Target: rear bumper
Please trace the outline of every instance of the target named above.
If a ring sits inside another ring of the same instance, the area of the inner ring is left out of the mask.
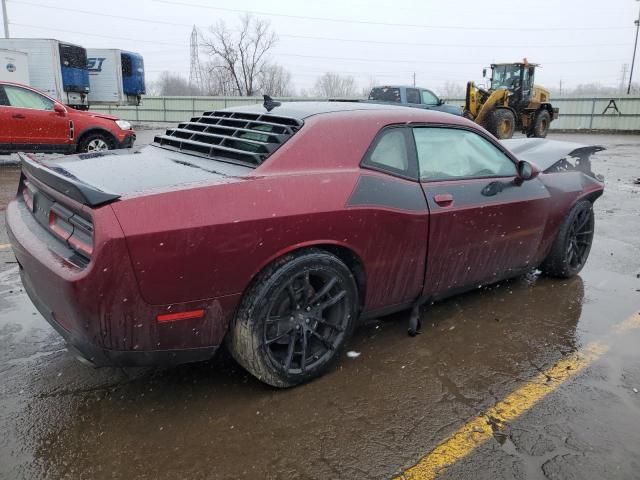
[[[79,268],[66,261],[64,246],[34,220],[22,200],[13,200],[7,208],[7,231],[18,263],[25,290],[40,313],[68,343],[71,349],[96,366],[116,365],[121,366],[170,365],[205,360],[211,357],[223,340],[228,323],[234,312],[238,298],[234,296],[165,305],[150,305],[142,299],[132,268],[124,237],[110,206],[92,210],[96,234],[92,259],[86,267]],[[158,315],[197,309],[205,310],[203,317],[169,322],[157,322]]]
[[[207,360],[215,354],[218,346],[167,350],[141,351],[114,350],[101,347],[92,343],[85,338],[75,335],[57,322],[52,311],[42,301],[34,290],[31,281],[24,270],[20,265],[20,272],[22,283],[27,294],[36,308],[49,324],[65,339],[69,351],[81,361],[95,367],[111,366],[130,367],[153,366],[170,366]]]

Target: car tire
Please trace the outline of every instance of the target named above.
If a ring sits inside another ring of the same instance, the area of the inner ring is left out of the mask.
[[[231,354],[240,365],[261,381],[274,387],[285,388],[306,382],[325,373],[340,355],[354,328],[358,311],[358,292],[355,279],[348,267],[337,257],[321,250],[311,249],[298,253],[286,255],[269,266],[258,275],[244,295],[239,308],[230,326],[226,341]]]
[[[516,125],[516,120],[512,111],[505,108],[497,108],[489,115],[488,129],[495,137],[501,140],[504,139],[508,139],[512,138]]]
[[[91,133],[83,138],[79,144],[77,150],[80,153],[90,153],[109,150],[114,149],[114,145],[113,140],[106,135],[101,133]]]
[[[540,138],[544,138],[547,136],[550,126],[551,120],[551,116],[547,110],[541,110],[536,116],[534,123],[533,130],[533,137]]]
[[[549,253],[539,268],[545,275],[561,278],[571,278],[580,272],[586,262],[590,251],[594,233],[595,224],[592,203],[586,199],[577,203],[571,210],[563,222]]]

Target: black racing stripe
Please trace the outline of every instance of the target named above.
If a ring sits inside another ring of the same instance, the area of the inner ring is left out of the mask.
[[[415,182],[390,178],[386,178],[377,176],[363,175],[359,179],[357,184],[347,203],[347,206],[356,206],[360,205],[377,206],[415,212],[427,212],[427,207],[423,192],[419,184]]]

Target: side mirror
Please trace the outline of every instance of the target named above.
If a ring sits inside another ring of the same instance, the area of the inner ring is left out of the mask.
[[[521,182],[530,180],[535,178],[539,175],[540,171],[538,167],[533,164],[523,160],[520,160],[517,165],[517,170],[518,178]]]
[[[67,111],[65,107],[62,105],[58,103],[55,103],[53,107],[53,111],[56,113],[60,115],[66,115]]]
[[[483,68],[482,74],[483,78],[486,78],[487,69],[485,68]]]
[[[440,106],[445,104],[445,101],[443,99],[439,99],[438,102],[438,104],[436,105]]]

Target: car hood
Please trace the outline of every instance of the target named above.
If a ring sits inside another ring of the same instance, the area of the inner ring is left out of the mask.
[[[78,116],[98,118],[115,121],[120,119],[119,117],[107,114],[89,111],[85,111],[73,109],[72,112],[73,115]]]
[[[24,171],[59,191],[86,205],[95,206],[111,202],[125,196],[131,196],[160,191],[164,191],[198,183],[219,183],[237,181],[254,171],[250,168],[185,154],[150,145],[136,150],[117,150],[51,158],[20,154]]]
[[[586,145],[577,143],[543,139],[544,138],[522,138],[520,139],[513,139],[503,140],[500,142],[520,160],[525,160],[534,164],[544,171],[551,169],[553,166],[569,157],[586,162],[592,154],[606,149],[600,145]]]

